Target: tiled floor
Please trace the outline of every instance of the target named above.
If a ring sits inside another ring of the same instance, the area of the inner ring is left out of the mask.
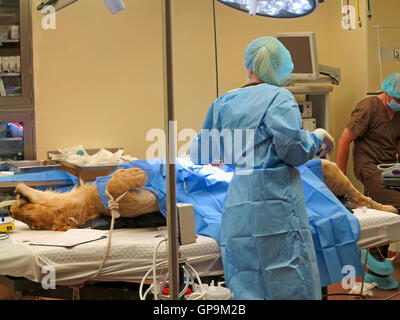
[[[400,285],[396,290],[382,290],[376,287],[372,289],[373,296],[367,300],[400,300]],[[328,286],[328,294],[339,293],[348,293],[351,291],[343,289],[340,283]],[[366,299],[354,296],[339,295],[337,296],[328,296],[328,300],[366,300]],[[400,263],[399,259],[396,259],[393,264],[394,268],[394,272],[392,276],[400,283]],[[361,276],[356,279],[357,282],[361,282]]]

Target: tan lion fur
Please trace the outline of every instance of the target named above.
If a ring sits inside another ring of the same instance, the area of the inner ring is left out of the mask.
[[[96,185],[86,184],[76,187],[68,193],[59,193],[52,191],[39,191],[22,184],[16,187],[15,193],[22,195],[17,204],[11,207],[12,217],[27,224],[33,229],[57,230],[62,231],[82,225],[89,220],[104,215],[110,215],[110,211],[105,209],[97,192]],[[147,213],[159,211],[158,201],[156,196],[150,191],[141,189],[146,183],[147,177],[145,172],[139,168],[119,169],[108,182],[107,189],[115,199],[127,190],[131,191],[119,202],[119,211],[122,217],[135,217]],[[322,160],[322,167],[325,183],[335,196],[345,196],[357,206],[363,206],[379,210],[398,213],[394,207],[380,204],[365,196],[355,189],[348,179],[342,172],[335,163],[327,160]]]
[[[39,191],[20,183],[16,188],[15,192],[22,195],[25,199],[21,198],[11,209],[12,217],[29,225],[33,229],[65,231],[83,224],[87,221],[102,215],[110,215],[110,211],[105,209],[98,195],[96,185],[86,184],[73,188],[69,193],[59,193],[52,191]],[[119,203],[119,211],[122,217],[135,217],[147,213],[159,211],[157,197],[151,192],[140,188],[146,184],[146,174],[143,170],[136,168],[117,170],[110,180],[107,187],[111,195],[116,199],[127,190],[131,190]]]
[[[360,207],[367,207],[373,209],[395,213],[398,213],[397,209],[390,205],[384,205],[373,200],[369,197],[365,196],[361,193],[353,186],[349,180],[339,168],[336,163],[323,159],[321,161],[322,170],[323,168],[324,181],[326,185],[334,195],[338,197],[342,196],[346,196],[355,206]]]

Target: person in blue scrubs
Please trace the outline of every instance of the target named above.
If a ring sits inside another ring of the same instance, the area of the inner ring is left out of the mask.
[[[315,251],[307,217],[302,184],[299,172],[295,167],[303,164],[318,154],[323,156],[331,152],[334,146],[333,138],[323,128],[310,132],[302,129],[302,120],[298,105],[293,95],[282,87],[288,80],[293,69],[293,65],[289,51],[276,38],[260,37],[251,42],[246,49],[244,63],[248,73],[248,84],[241,88],[225,93],[214,101],[207,114],[203,124],[201,134],[197,135],[190,146],[190,156],[196,164],[216,163],[218,159],[235,170],[224,203],[221,224],[221,249],[226,285],[234,293],[234,299],[321,299],[321,289]]]

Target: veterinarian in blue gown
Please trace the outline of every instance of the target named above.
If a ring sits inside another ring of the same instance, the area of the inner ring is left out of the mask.
[[[295,167],[303,164],[314,157],[324,144],[328,151],[333,147],[333,142],[322,128],[318,135],[302,129],[302,121],[298,106],[292,94],[281,86],[287,81],[293,69],[290,53],[278,40],[268,37],[263,37],[252,41],[246,49],[244,62],[251,83],[244,87],[224,94],[213,103],[206,116],[201,133],[193,141],[190,148],[190,154],[193,161],[199,164],[212,163],[217,156],[226,164],[234,168],[235,172],[226,195],[221,222],[221,248],[226,283],[233,293],[235,299],[321,299],[321,289],[315,251],[307,217],[300,174]],[[217,141],[216,135],[207,135],[212,129],[220,133],[225,130],[224,137]],[[227,130],[232,132],[232,143],[227,142]],[[219,142],[219,152],[215,146],[215,141]]]

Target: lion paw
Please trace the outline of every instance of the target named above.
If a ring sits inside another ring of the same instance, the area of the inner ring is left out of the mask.
[[[130,168],[128,169],[121,169],[116,172],[113,176],[108,183],[107,188],[111,194],[115,195],[119,195],[129,190],[136,188],[140,188],[146,185],[147,181],[147,176],[146,172],[138,168]]]

